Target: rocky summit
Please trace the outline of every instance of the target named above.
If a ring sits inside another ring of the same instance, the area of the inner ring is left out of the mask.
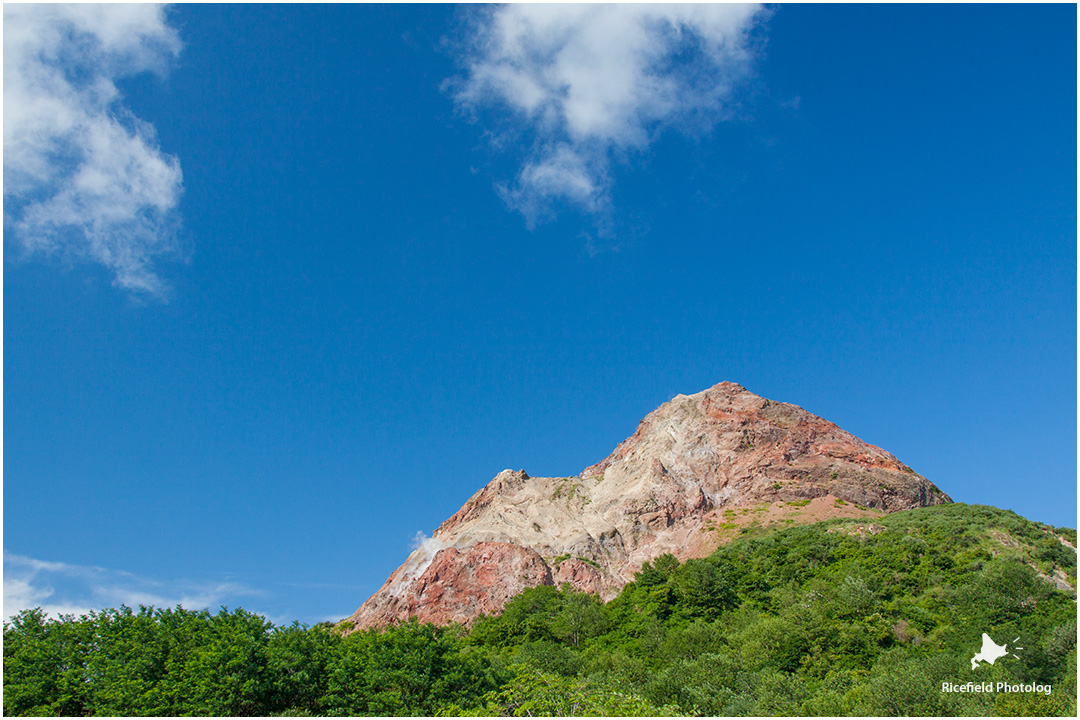
[[[505,470],[475,494],[408,557],[379,590],[341,625],[347,631],[383,626],[415,616],[422,622],[469,624],[478,615],[498,612],[511,597],[529,586],[569,583],[574,588],[612,598],[646,562],[668,552],[683,560],[707,555],[749,526],[808,523],[834,517],[873,520],[888,512],[952,502],[944,492],[887,452],[794,405],[767,400],[734,383],[725,382],[692,396],[679,395],[649,414],[607,458],[572,477],[531,477],[523,470]]]

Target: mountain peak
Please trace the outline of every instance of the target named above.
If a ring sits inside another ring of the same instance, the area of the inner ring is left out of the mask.
[[[349,620],[351,629],[382,626],[416,615],[422,621],[468,623],[479,614],[497,612],[517,591],[540,584],[566,584],[612,598],[643,564],[667,552],[681,559],[705,556],[750,525],[813,522],[830,517],[875,518],[887,512],[950,502],[950,498],[891,454],[794,405],[771,401],[728,381],[692,395],[678,395],[651,412],[609,456],[572,477],[530,477],[524,470],[500,472],[435,531]]]

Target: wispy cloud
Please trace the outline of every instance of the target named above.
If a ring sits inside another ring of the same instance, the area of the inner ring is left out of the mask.
[[[163,73],[182,47],[176,32],[167,23],[163,6],[134,4],[89,5],[4,4],[4,231],[28,252],[56,255],[67,261],[93,260],[111,270],[119,287],[162,298],[168,287],[153,269],[154,259],[177,255],[176,208],[183,188],[179,160],[159,149],[154,128],[124,108],[116,80],[144,72]]]
[[[499,188],[507,204],[524,214],[529,226],[551,215],[561,202],[601,219],[611,211],[612,163],[648,146],[658,132],[671,127],[686,131],[706,129],[730,115],[730,102],[735,85],[749,73],[753,58],[749,32],[767,13],[758,5],[611,5],[517,4],[494,7],[478,12],[465,60],[466,75],[450,85],[461,108],[474,112],[491,109],[500,122],[493,135],[504,139],[510,128],[523,132],[526,149],[517,178]]]
[[[182,580],[163,581],[139,577],[127,572],[92,566],[84,566],[45,561],[18,555],[4,553],[3,615],[5,621],[22,610],[37,607],[54,617],[65,614],[81,615],[93,610],[124,605],[135,607],[142,605],[161,607],[182,606],[189,609],[216,608],[222,605],[235,605],[238,598],[264,597],[264,593],[235,582],[217,582]]]

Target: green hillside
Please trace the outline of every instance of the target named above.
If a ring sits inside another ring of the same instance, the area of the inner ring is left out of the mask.
[[[1076,715],[1076,611],[1076,582],[1076,531],[1045,526],[992,507],[955,504],[900,512],[869,522],[838,520],[780,530],[749,529],[709,558],[681,563],[667,555],[650,564],[610,603],[566,589],[542,587],[522,592],[498,617],[482,618],[470,630],[410,624],[342,637],[329,626],[279,628],[245,611],[109,610],[78,619],[45,620],[38,611],[23,612],[4,628],[4,712],[9,715],[293,714],[335,715]],[[983,646],[983,632],[1010,654],[972,668],[972,658]],[[970,683],[990,692],[942,692],[943,685]]]

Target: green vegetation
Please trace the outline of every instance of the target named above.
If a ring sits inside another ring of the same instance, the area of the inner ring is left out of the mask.
[[[568,478],[561,479],[555,488],[552,493],[552,500],[556,500],[565,496],[568,501],[572,501],[576,498],[580,499],[582,507],[591,503],[591,498],[581,494],[584,487],[578,478]]]
[[[1075,542],[1075,531],[1032,523],[1010,512],[982,506],[946,505],[877,517],[878,533],[857,533],[858,521],[842,519],[779,530],[752,528],[708,558],[681,563],[669,554],[650,563],[610,602],[565,588],[539,587],[521,593],[497,616],[479,618],[470,630],[409,623],[343,637],[330,625],[276,627],[243,610],[217,612],[126,608],[49,621],[37,609],[21,612],[4,629],[4,711],[6,715],[880,715],[1076,715],[1076,594],[1059,590],[1042,576],[1076,578],[1076,553],[1060,541]],[[942,693],[943,681],[1051,684],[1053,693]],[[980,648],[983,631],[1018,654],[972,670],[970,659]]]
[[[462,644],[460,628],[436,628],[411,622],[382,632],[371,631],[343,637],[324,623],[310,629],[298,624],[277,629],[262,618],[242,610],[200,611],[124,607],[74,619],[46,620],[39,610],[23,611],[4,630],[4,715],[168,715],[418,715],[433,714],[439,707],[475,698],[498,687],[489,663]]]

